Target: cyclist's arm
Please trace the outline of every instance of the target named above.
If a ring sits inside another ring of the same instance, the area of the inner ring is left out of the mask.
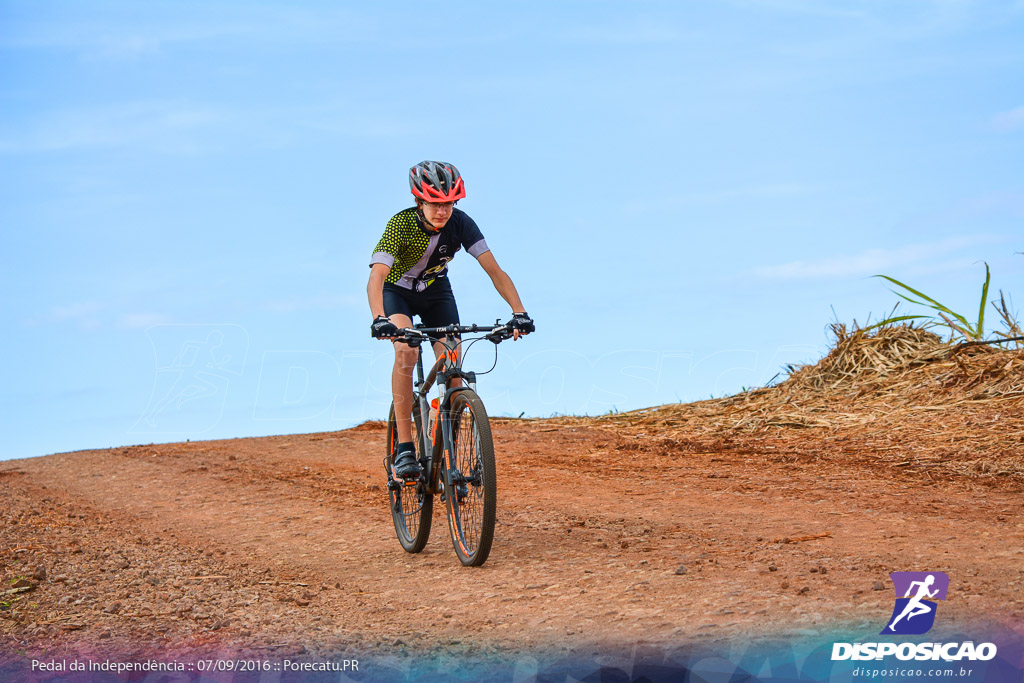
[[[402,232],[403,216],[409,211],[403,211],[391,218],[387,224],[380,240],[374,249],[370,261],[371,272],[367,288],[368,299],[371,313],[375,319],[385,315],[383,304],[383,286],[395,263],[403,242]]]
[[[495,288],[502,297],[511,307],[513,313],[521,313],[526,311],[521,301],[514,284],[511,279],[498,265],[491,251],[487,251],[477,257],[478,262],[489,276]]]
[[[371,315],[375,318],[385,315],[383,303],[383,285],[391,269],[391,267],[383,263],[375,263],[371,265],[371,271],[367,288],[368,300],[371,311]]]

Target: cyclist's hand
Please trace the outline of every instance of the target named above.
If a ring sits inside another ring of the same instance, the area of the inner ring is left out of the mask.
[[[514,314],[507,324],[512,329],[514,339],[518,339],[519,336],[530,333],[535,331],[535,325],[533,319],[525,312]]]
[[[397,326],[384,316],[378,316],[373,322],[371,326],[371,336],[377,339],[391,338],[397,336],[399,333]]]

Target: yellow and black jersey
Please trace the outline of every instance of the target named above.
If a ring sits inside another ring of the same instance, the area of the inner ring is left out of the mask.
[[[371,257],[370,265],[382,263],[392,268],[385,282],[416,291],[424,291],[435,279],[447,277],[447,264],[461,247],[476,258],[490,250],[476,222],[460,209],[453,209],[452,215],[443,228],[436,232],[431,232],[422,224],[417,215],[417,211],[415,207],[401,211],[391,218]]]

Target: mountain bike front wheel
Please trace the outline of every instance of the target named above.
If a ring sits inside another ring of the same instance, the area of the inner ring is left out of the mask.
[[[398,539],[405,550],[410,553],[419,553],[425,546],[430,536],[433,510],[433,495],[427,492],[422,476],[419,481],[411,485],[396,479],[399,485],[393,488],[389,487],[389,505]],[[389,413],[387,432],[387,465],[390,472],[397,452],[397,425],[393,403]],[[418,413],[418,408],[414,406],[416,439],[417,448],[422,444],[422,420]]]
[[[497,500],[495,459],[491,432],[488,418],[482,401],[472,390],[466,389],[458,392],[452,401],[450,412],[452,442],[443,458],[446,506],[450,533],[455,550],[462,564],[468,566],[480,566],[485,562],[491,549],[494,532]]]

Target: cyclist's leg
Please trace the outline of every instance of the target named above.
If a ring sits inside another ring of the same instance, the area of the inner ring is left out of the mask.
[[[412,417],[412,374],[416,364],[418,349],[401,342],[394,342],[393,346],[395,351],[395,359],[392,375],[392,386],[398,442],[404,443],[413,441],[411,421]],[[385,312],[391,322],[399,328],[412,327],[412,318],[415,313],[409,301],[410,293],[394,285],[385,284],[383,288],[383,301]]]
[[[418,349],[403,342],[394,342],[395,358],[392,375],[392,389],[399,444],[413,441],[411,421],[413,397],[412,392],[412,376],[416,363]],[[388,317],[399,329],[412,326],[411,318],[402,314],[393,314]]]

